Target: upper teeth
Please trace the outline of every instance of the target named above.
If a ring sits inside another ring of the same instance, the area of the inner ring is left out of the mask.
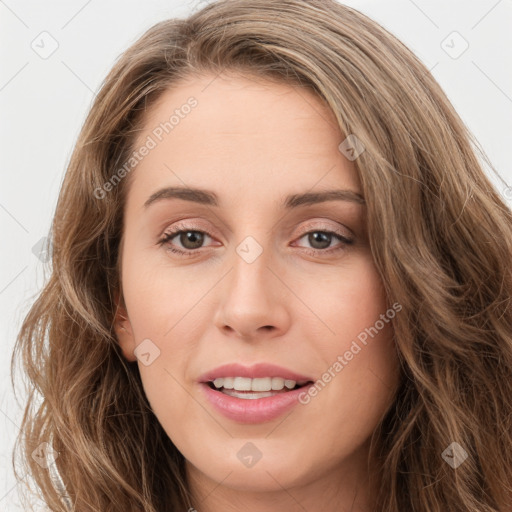
[[[255,379],[240,377],[226,377],[224,378],[217,378],[212,382],[216,388],[234,389],[240,391],[260,391],[281,390],[285,387],[292,390],[296,385],[297,381],[285,379],[277,377],[253,378]]]

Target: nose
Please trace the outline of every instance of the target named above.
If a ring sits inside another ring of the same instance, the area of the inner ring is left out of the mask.
[[[277,337],[283,335],[289,327],[290,315],[288,308],[290,303],[290,293],[280,279],[275,276],[284,274],[274,267],[265,250],[254,262],[248,263],[234,251],[232,267],[217,290],[219,297],[214,323],[224,334],[248,340]]]

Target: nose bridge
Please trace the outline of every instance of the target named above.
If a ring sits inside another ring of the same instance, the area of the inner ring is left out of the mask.
[[[230,293],[232,297],[245,302],[243,303],[254,301],[251,307],[262,308],[270,302],[271,289],[276,283],[271,283],[269,278],[271,273],[267,267],[271,262],[271,254],[267,244],[260,243],[252,236],[247,236],[235,248],[235,252],[232,259],[233,268],[229,280]]]
[[[247,236],[236,246],[231,258],[230,264],[231,270],[225,278],[226,282],[222,288],[222,295],[216,317],[216,324],[221,329],[230,328],[241,335],[251,337],[263,326],[267,331],[270,326],[279,331],[285,328],[288,317],[283,299],[282,285],[269,268],[272,264],[273,258],[270,250],[252,236]]]

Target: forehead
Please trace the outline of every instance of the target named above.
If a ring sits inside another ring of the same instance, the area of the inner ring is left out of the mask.
[[[143,203],[157,186],[174,185],[220,189],[226,193],[237,194],[241,188],[250,189],[254,196],[260,192],[269,195],[311,189],[317,184],[322,188],[337,187],[348,188],[361,193],[359,180],[354,164],[345,158],[338,148],[343,139],[334,115],[322,101],[308,89],[236,75],[206,76],[191,77],[166,90],[145,114],[141,130],[134,148],[142,148],[151,139],[151,148],[137,164],[131,175],[132,186]]]

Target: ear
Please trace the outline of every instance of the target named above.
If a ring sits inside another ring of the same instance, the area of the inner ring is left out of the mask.
[[[114,327],[120,347],[124,356],[128,361],[133,362],[137,360],[136,356],[133,354],[136,347],[135,339],[131,325],[128,316],[125,304],[120,295],[119,290],[114,291],[115,299],[115,307],[116,309],[114,317]]]

